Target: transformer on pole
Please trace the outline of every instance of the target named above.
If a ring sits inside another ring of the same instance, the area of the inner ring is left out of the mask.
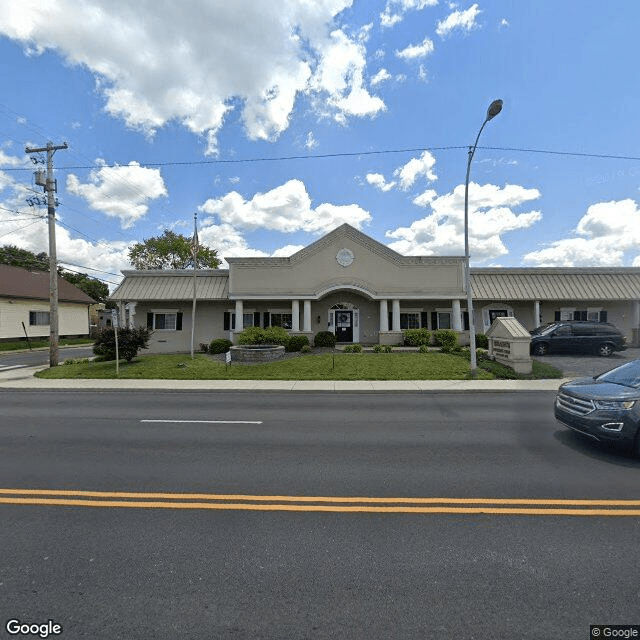
[[[50,368],[58,365],[59,334],[58,315],[58,295],[57,264],[55,230],[55,215],[57,182],[53,177],[53,156],[56,150],[69,148],[66,142],[57,146],[48,141],[46,148],[32,148],[28,147],[24,150],[27,154],[47,152],[47,168],[46,172],[41,169],[35,171],[35,184],[43,187],[47,195],[49,242],[50,299]]]

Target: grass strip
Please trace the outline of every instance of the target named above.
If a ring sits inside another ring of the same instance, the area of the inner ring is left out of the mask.
[[[29,350],[29,345],[26,340],[21,341],[0,343],[0,352],[19,350]],[[70,338],[59,340],[59,346],[88,345],[92,345],[94,340],[87,338]],[[30,343],[32,349],[41,348],[49,348],[49,340],[31,340]]]
[[[139,356],[130,363],[120,361],[120,379],[186,379],[209,380],[415,380],[468,379],[470,375],[469,361],[456,355],[431,352],[426,354],[410,353],[372,354],[368,353],[352,354],[335,354],[335,367],[332,354],[306,355],[269,363],[252,365],[234,364],[227,367],[224,363],[201,354],[196,354],[193,360],[187,355],[153,355]],[[76,363],[43,370],[35,375],[42,378],[101,379],[116,379],[115,361]],[[506,376],[479,368],[478,379],[493,379]],[[561,377],[561,373],[554,369],[552,373],[544,369],[539,377]]]

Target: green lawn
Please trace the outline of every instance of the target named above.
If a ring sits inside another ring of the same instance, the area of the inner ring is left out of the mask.
[[[26,340],[22,341],[0,343],[0,351],[26,350],[29,349],[29,345]],[[63,339],[59,341],[59,346],[80,345],[92,345],[94,340],[87,338],[73,338],[69,339]],[[32,348],[49,348],[49,341],[45,339],[36,340],[32,339],[30,342]]]
[[[266,364],[252,365],[234,364],[226,367],[224,363],[198,353],[192,361],[189,355],[150,355],[137,357],[132,363],[120,362],[119,379],[187,379],[234,380],[238,379],[265,380],[416,380],[469,379],[470,369],[468,360],[456,355],[431,352],[426,354],[410,353],[373,354],[369,353],[353,354],[336,353],[335,358],[330,354],[302,356]],[[91,362],[63,365],[36,373],[39,378],[116,378],[115,361],[103,362]],[[492,363],[494,373],[478,368],[478,379],[488,379],[511,376],[508,369]],[[549,367],[534,373],[532,377],[561,377],[561,373]]]

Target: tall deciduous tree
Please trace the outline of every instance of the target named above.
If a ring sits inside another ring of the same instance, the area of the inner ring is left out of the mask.
[[[43,252],[36,255],[30,251],[18,247],[14,245],[5,245],[0,248],[0,264],[10,265],[32,270],[45,271],[49,271],[49,259],[47,254]]]
[[[162,235],[145,239],[142,243],[137,243],[129,249],[128,256],[131,263],[137,270],[162,269],[190,269],[194,267],[191,239],[169,230],[164,230]],[[217,256],[217,251],[200,245],[197,256],[197,267],[214,269],[218,267],[221,261]]]
[[[63,271],[61,274],[63,278],[83,291],[97,302],[106,302],[109,295],[109,289],[107,284],[89,276],[83,273],[74,273]]]

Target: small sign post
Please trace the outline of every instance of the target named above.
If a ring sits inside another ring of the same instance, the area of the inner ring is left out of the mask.
[[[116,360],[116,376],[119,376],[119,360],[118,337],[118,313],[116,309],[112,309],[111,316],[112,314],[112,325],[114,329],[115,340]]]
[[[231,363],[231,354],[230,350],[226,352],[225,357],[225,369],[227,372],[228,367]]]

